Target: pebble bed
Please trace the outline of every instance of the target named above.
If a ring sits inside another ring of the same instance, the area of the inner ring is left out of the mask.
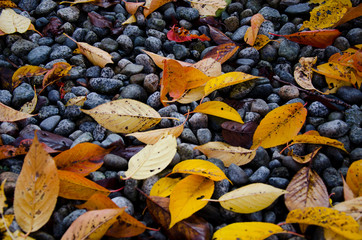
[[[112,21],[117,28],[129,17],[122,2],[106,9],[91,4],[61,5],[52,0],[14,0],[22,10],[13,10],[29,18],[40,33],[53,17],[61,22],[60,30],[77,40],[100,48],[110,53],[115,64],[102,68],[91,64],[83,55],[72,53],[77,45],[62,34],[50,34],[42,36],[32,30],[22,34],[11,34],[0,37],[0,67],[14,69],[13,64],[20,66],[28,64],[50,68],[56,62],[66,61],[73,66],[68,76],[62,79],[66,93],[62,99],[57,85],[48,86],[38,98],[43,104],[37,111],[35,117],[14,123],[4,122],[0,123],[0,135],[3,143],[12,145],[19,135],[39,129],[61,135],[72,140],[72,146],[84,142],[93,142],[105,148],[122,139],[126,146],[140,145],[137,140],[107,130],[81,111],[79,106],[65,106],[68,100],[78,96],[88,96],[82,108],[89,109],[118,98],[131,98],[148,104],[163,116],[180,118],[180,122],[164,118],[157,127],[164,128],[177,125],[185,119],[184,114],[197,107],[198,101],[187,105],[177,104],[163,107],[159,99],[160,94],[159,83],[162,72],[142,50],[143,49],[168,57],[192,63],[198,61],[217,44],[211,40],[204,42],[197,40],[181,43],[167,40],[166,34],[177,19],[179,26],[190,30],[194,34],[210,34],[207,25],[199,21],[200,13],[184,2],[169,3],[163,6],[146,18],[141,14],[136,14],[137,22],[126,26],[119,34],[113,35],[108,28],[93,27],[86,14],[96,12]],[[275,81],[273,77],[297,86],[293,76],[294,68],[300,57],[318,56],[318,64],[325,63],[331,55],[362,43],[362,18],[357,18],[337,28],[343,33],[331,45],[322,50],[272,36],[269,32],[283,35],[297,32],[304,20],[308,20],[311,8],[306,1],[294,0],[239,0],[231,3],[218,19],[223,32],[235,42],[243,46],[231,59],[222,65],[222,72],[239,71],[259,76],[267,69],[271,76],[225,88],[208,96],[208,100],[232,99],[244,103],[238,111],[245,122],[253,121],[258,122],[271,110],[288,103],[300,102],[307,105],[308,113],[306,123],[301,132],[316,130],[323,136],[333,138],[343,142],[349,154],[331,147],[323,147],[310,165],[323,179],[334,203],[343,201],[343,186],[340,173],[345,175],[349,165],[356,160],[362,159],[362,90],[350,87],[341,87],[333,97],[350,105],[339,105],[333,109],[318,101],[306,100],[306,93],[294,86]],[[280,147],[266,149],[259,147],[254,161],[240,167],[233,164],[227,169],[219,159],[208,159],[224,171],[233,184],[226,180],[215,183],[214,199],[236,188],[252,183],[264,183],[285,189],[294,175],[302,166],[285,153],[280,154]],[[188,120],[178,142],[177,153],[168,169],[183,160],[196,158],[207,159],[203,154],[192,148],[210,141],[223,141],[219,119],[195,112]],[[255,221],[278,223],[284,221],[288,212],[282,197],[269,207],[253,214],[240,214],[224,210],[218,203],[209,203],[200,213],[210,224],[214,230],[234,222]],[[144,215],[145,199],[135,188],[139,187],[147,194],[162,174],[143,181],[130,179],[124,182],[124,190],[110,194],[110,198],[120,207],[127,207],[126,211],[150,227],[157,227],[147,211]],[[71,223],[86,211],[73,206],[79,202],[60,198],[49,224],[30,236],[39,239],[60,239]],[[20,84],[14,91],[0,89],[0,102],[17,109],[34,97],[33,83],[40,86],[42,78],[33,78]],[[115,154],[109,154],[104,157],[104,166],[87,176],[94,181],[122,176],[128,167],[128,160]],[[252,15],[260,12],[266,20],[261,26],[259,33],[268,35],[273,41],[260,50],[245,45],[243,38]],[[8,197],[13,194],[17,177],[21,170],[23,157],[1,160],[0,182],[7,178],[5,191]],[[167,239],[161,232],[148,230],[134,239]],[[323,90],[327,88],[324,77],[314,73],[313,83],[316,88]],[[311,146],[297,145],[293,147],[294,153],[303,155],[309,152]],[[302,239],[298,237],[284,234],[267,239]],[[311,239],[323,239],[316,229]],[[360,0],[352,0],[353,6],[359,5]],[[10,226],[13,230],[19,228],[15,222]],[[5,213],[13,213],[11,205]],[[289,230],[293,231],[292,225],[285,225]]]

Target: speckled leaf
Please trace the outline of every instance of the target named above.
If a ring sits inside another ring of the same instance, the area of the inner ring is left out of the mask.
[[[227,104],[223,102],[217,101],[209,101],[200,104],[192,111],[211,115],[219,117],[233,121],[241,123],[243,123],[243,122],[240,115],[235,109],[231,107]]]
[[[258,34],[255,41],[253,46],[256,50],[260,50],[261,49],[267,44],[271,41],[268,36],[267,36],[263,34]]]
[[[156,125],[161,119],[159,113],[149,106],[141,102],[131,99],[121,99],[102,104],[90,110],[81,110],[85,113],[88,114],[94,118],[99,124],[108,129],[114,132],[121,133],[130,133],[138,131],[146,130]]]
[[[144,5],[146,3],[144,2],[130,2],[124,1],[125,6],[126,10],[129,14],[133,15],[137,12],[138,8]]]
[[[0,231],[4,234],[5,231],[5,234],[8,234],[7,229],[9,228],[6,228],[10,226],[14,219],[14,215],[2,215],[2,219],[0,221]],[[9,235],[9,238],[4,237],[7,235],[3,236],[2,236],[3,238],[1,239],[6,240],[13,240]],[[6,224],[6,227],[5,226]]]
[[[93,210],[108,209],[115,208],[119,208],[110,198],[103,194],[99,193],[94,193],[85,203],[81,204],[75,206],[80,209],[84,208],[88,210],[88,211]]]
[[[16,183],[14,198],[14,212],[17,222],[22,229],[23,230],[28,233],[36,231],[47,223],[51,216],[56,204],[59,190],[59,179],[55,163],[52,158],[43,148],[37,137],[35,137],[29,151],[25,157],[22,169]]]
[[[362,211],[362,197],[359,197],[355,198],[341,202],[333,206],[332,208],[339,211],[343,212],[352,217],[359,223],[360,229],[361,231],[362,229],[362,217],[361,219]]]
[[[29,118],[33,116],[35,116],[27,113],[26,113],[18,111],[5,105],[0,102],[0,122],[12,122]]]
[[[0,30],[5,33],[8,34],[14,33],[16,32],[23,33],[27,31],[31,24],[31,20],[28,18],[16,13],[13,9],[9,8],[5,8],[7,9],[2,10],[0,17]]]
[[[341,142],[337,140],[326,137],[321,136],[311,135],[301,134],[303,135],[298,135],[292,138],[291,141],[292,141],[291,145],[296,144],[302,143],[315,144],[327,145],[333,147],[340,149],[346,152],[348,151],[344,148],[344,144]]]
[[[176,178],[164,177],[160,179],[153,185],[153,186],[150,192],[150,196],[168,197],[171,193],[176,184],[180,181],[181,178]]]
[[[293,160],[301,164],[304,164],[310,162],[316,155],[322,147],[319,147],[310,153],[306,155],[300,156],[293,153],[293,150],[288,152],[288,156],[290,156],[294,159]]]
[[[360,3],[359,5],[355,7],[351,7],[347,9],[347,11],[340,20],[333,25],[332,28],[334,28],[338,26],[351,20],[361,16],[362,14],[362,4]]]
[[[29,65],[25,65],[17,69],[12,76],[12,87],[13,89],[20,85],[22,82],[23,78],[29,78],[35,76],[40,76],[45,74],[45,73],[49,70],[38,66]]]
[[[0,7],[3,8],[17,8],[17,6],[13,1],[9,0],[1,0],[0,3]]]
[[[244,36],[244,41],[251,46],[253,46],[258,34],[260,26],[264,21],[265,20],[263,16],[259,13],[256,14],[251,17],[251,27],[248,28]]]
[[[43,88],[44,88],[56,82],[62,78],[69,75],[69,71],[70,71],[72,67],[69,63],[63,62],[55,62],[50,70],[48,70],[43,79],[43,83],[42,84]]]
[[[217,46],[212,49],[205,54],[204,58],[212,58],[221,63],[222,64],[232,57],[237,51],[240,48],[236,44],[232,42],[228,42]]]
[[[302,57],[298,60],[300,65],[296,65],[294,72],[294,77],[296,82],[303,88],[307,90],[314,90],[319,92],[319,90],[315,89],[315,88],[312,83],[312,75],[313,73],[312,68],[315,63],[316,63],[317,59],[317,57]]]
[[[190,2],[192,7],[198,10],[200,15],[205,16],[215,16],[218,9],[224,9],[227,5],[226,1],[222,0],[191,0]]]
[[[84,103],[87,99],[87,97],[85,96],[78,96],[73,98],[72,98],[68,100],[65,106],[67,107],[68,106],[78,106],[82,107],[84,104]]]
[[[212,58],[205,58],[191,65],[193,67],[199,70],[209,77],[216,77],[222,74],[222,70],[221,63]]]
[[[346,178],[346,181],[348,185],[353,192],[356,196],[361,196],[362,194],[362,159],[355,161],[349,166]]]
[[[333,78],[339,80],[345,81],[347,82],[351,82],[352,77],[351,76],[352,68],[350,68],[346,66],[344,66],[338,63],[333,62],[329,62],[317,66],[317,68],[312,70],[322,75],[324,75],[327,77]]]
[[[6,178],[4,181],[2,181],[0,188],[0,214],[2,215],[4,214],[3,210],[8,206],[6,203],[6,197],[4,191],[4,186],[6,182]]]

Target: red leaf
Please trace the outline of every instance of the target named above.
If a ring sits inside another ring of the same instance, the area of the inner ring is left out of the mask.
[[[199,36],[194,34],[190,34],[190,32],[182,27],[181,28],[177,27],[174,25],[171,29],[167,34],[167,38],[172,41],[179,42],[191,41],[193,39],[198,39],[202,41],[208,41],[210,40],[207,36],[203,34]]]
[[[112,28],[112,22],[111,22],[103,16],[95,12],[90,12],[89,11],[88,16],[90,20],[90,21],[94,26],[102,28]]]
[[[322,29],[324,30],[307,31],[294,33],[289,35],[280,35],[272,33],[269,33],[272,35],[286,38],[291,41],[306,45],[310,45],[317,48],[325,48],[328,46],[332,45],[334,41],[341,33],[339,30],[335,29]]]
[[[230,43],[234,43],[230,38],[226,36],[223,32],[216,28],[212,26],[208,25],[208,26],[210,30],[210,35],[212,39],[213,39],[215,43],[220,44]]]
[[[244,124],[241,124],[236,122],[230,121],[228,121],[221,124],[222,130],[222,135],[225,141],[229,144],[233,146],[240,146],[246,148],[250,148],[252,145],[253,135],[258,125],[257,123],[253,122],[248,122]]]
[[[50,20],[50,21],[43,29],[42,33],[44,36],[48,36],[52,34],[52,35],[57,36],[63,33],[63,29],[60,28],[62,24],[61,20],[59,18],[55,17],[51,17]]]

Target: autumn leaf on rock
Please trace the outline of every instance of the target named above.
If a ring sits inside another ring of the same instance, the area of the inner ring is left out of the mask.
[[[79,96],[69,99],[65,105],[66,107],[69,106],[78,106],[82,107],[84,104],[84,103],[87,99],[87,97],[85,96]]]
[[[360,230],[362,230],[362,220],[361,216],[362,212],[362,197],[358,197],[348,200],[343,201],[345,202],[341,202],[333,206],[332,208],[341,212],[343,212],[352,217],[358,222],[360,226]]]
[[[167,36],[168,40],[174,41],[177,42],[181,42],[190,41],[194,39],[198,39],[202,41],[210,41],[210,37],[209,39],[205,34],[200,35],[192,34],[186,29],[182,27],[176,27],[174,24],[171,29],[168,31]]]
[[[184,219],[190,217],[194,213],[201,209],[209,202],[202,199],[210,199],[214,191],[214,182],[207,178],[201,176],[195,175],[191,175],[186,177],[177,183],[174,188],[170,196],[170,203],[169,208],[171,216],[171,222],[169,228],[171,228],[178,222]]]
[[[146,3],[144,2],[127,2],[123,0],[123,1],[125,5],[126,10],[129,14],[133,15],[137,12],[138,8],[144,5]]]
[[[257,50],[259,51],[261,49],[267,44],[271,41],[268,36],[267,36],[263,34],[258,34],[254,43],[253,47]]]
[[[59,181],[56,166],[52,158],[44,149],[36,137],[35,137],[29,151],[25,157],[22,169],[16,183],[14,198],[14,212],[17,222],[22,229],[23,230],[28,233],[36,231],[48,222],[56,205],[59,189]]]
[[[214,42],[220,45],[227,43],[234,43],[234,41],[233,41],[220,30],[219,29],[208,24],[209,29],[210,31],[210,35]]]
[[[143,13],[145,17],[145,18],[157,9],[162,6],[166,4],[167,3],[174,1],[172,0],[146,0],[145,3]]]
[[[45,73],[49,70],[38,66],[29,65],[25,65],[17,69],[14,73],[12,77],[12,87],[13,89],[20,85],[22,83],[22,79],[25,78],[30,78],[34,76],[40,76],[45,74]]]
[[[192,89],[186,90],[184,94],[178,99],[177,98],[177,102],[184,104],[188,104],[194,101],[197,101],[203,98],[204,96],[204,86],[200,86],[200,87]]]
[[[337,140],[322,136],[317,135],[313,135],[303,134],[302,135],[298,135],[293,137],[291,140],[292,141],[290,145],[303,143],[314,144],[319,144],[326,145],[340,149],[346,152],[348,151],[344,148],[344,144],[341,142]]]
[[[111,29],[113,26],[112,22],[110,21],[105,17],[93,11],[91,12],[89,12],[88,15],[90,21],[94,26],[102,28],[107,28]]]
[[[188,159],[190,160],[185,160],[175,165],[171,172],[172,174],[177,173],[184,173],[197,175],[208,178],[209,179],[215,181],[220,181],[226,179],[230,181],[222,170],[214,164],[210,162],[205,160],[193,159]]]
[[[44,88],[54,83],[64,77],[67,76],[72,67],[71,65],[65,62],[56,62],[58,63],[54,63],[53,67],[49,70],[47,72],[44,77],[42,85],[43,85],[43,89]]]
[[[346,178],[346,181],[347,183],[350,188],[356,196],[361,196],[362,194],[362,159],[359,160],[355,161],[349,166]]]
[[[177,144],[175,136],[168,135],[163,138],[153,145],[148,145],[130,159],[128,163],[128,169],[125,173],[126,178],[141,179],[145,179],[157,174],[166,168],[171,162],[173,158],[176,153]]]
[[[155,53],[142,49],[142,51],[148,55],[159,68],[164,69],[164,60],[168,60],[172,58],[169,58],[155,54]],[[185,62],[181,61],[175,60],[176,61],[183,66],[190,66],[193,64]]]
[[[131,15],[127,20],[122,23],[122,25],[130,24],[133,23],[137,22],[137,20],[135,16],[136,15]]]
[[[30,114],[18,111],[9,107],[5,105],[0,102],[0,121],[3,122],[13,122],[29,118],[30,117],[35,116]]]
[[[241,123],[243,123],[243,122],[240,115],[236,110],[225,103],[218,101],[209,101],[201,104],[196,107],[193,111],[193,112],[197,112],[211,115],[219,117],[233,121]]]
[[[301,164],[304,164],[310,162],[317,154],[322,147],[318,147],[310,153],[306,155],[302,156],[297,155],[293,153],[293,150],[292,150],[288,152],[288,156],[290,156],[294,159],[293,160]]]
[[[89,211],[93,210],[108,209],[115,208],[119,208],[110,198],[103,194],[99,193],[94,193],[85,203],[81,204],[75,206],[80,209],[84,208],[88,210]]]
[[[256,154],[256,150],[250,150],[240,147],[234,147],[222,142],[209,142],[200,146],[197,146],[193,149],[196,149],[200,151],[205,154],[208,158],[216,158],[222,160],[225,166],[228,167],[232,164],[235,164],[239,166],[244,165],[248,163],[253,160]]]
[[[229,59],[236,53],[239,48],[235,43],[224,43],[213,48],[205,54],[204,58],[212,58],[221,63],[221,64],[225,62]]]
[[[150,196],[153,196],[166,197],[170,195],[175,186],[180,180],[180,178],[176,178],[164,177],[160,179],[153,185],[153,186],[150,192]]]
[[[358,17],[362,16],[362,4],[359,4],[359,5],[355,7],[351,7],[347,9],[347,11],[340,20],[333,25],[332,28],[336,27],[349,21]]]
[[[362,233],[359,229],[359,224],[351,216],[347,215],[343,212],[338,211],[330,208],[324,207],[308,207],[303,209],[296,209],[290,212],[289,213],[286,219],[286,223],[295,223],[313,225],[321,226],[321,227],[329,229],[338,234],[348,239],[362,239]]]
[[[274,234],[286,232],[281,227],[277,225],[272,223],[260,222],[241,222],[239,223],[233,223],[226,226],[216,231],[213,236],[212,240],[226,240],[237,239],[258,240],[265,239]]]
[[[253,144],[251,149],[255,149],[259,146],[266,148],[268,148],[284,144],[293,139],[298,133],[302,127],[306,119],[307,109],[299,102],[295,103],[284,105],[273,110],[266,115],[262,120],[256,130],[253,137]]]
[[[31,25],[31,21],[30,19],[16,13],[13,9],[9,8],[5,8],[7,9],[2,10],[0,17],[0,30],[6,34],[10,34],[16,32],[23,33],[27,31]]]
[[[130,133],[138,131],[146,130],[158,124],[161,119],[159,113],[149,106],[141,102],[131,99],[121,99],[102,104],[90,110],[81,110],[95,119],[99,124],[108,129],[114,132],[121,133]]]
[[[17,8],[17,6],[13,1],[9,0],[1,0],[0,3],[0,7],[3,8]]]
[[[218,9],[224,9],[227,5],[226,1],[222,0],[191,0],[190,2],[192,7],[198,10],[200,15],[205,16],[215,16]]]
[[[101,239],[104,235],[110,226],[117,221],[117,217],[125,210],[118,208],[120,209],[109,209],[95,210],[87,212],[83,214],[74,221],[64,234],[61,239],[62,240],[85,239]]]
[[[248,28],[244,36],[244,41],[251,46],[253,46],[258,34],[260,26],[264,21],[265,20],[263,16],[259,13],[256,14],[251,17],[251,27]]]
[[[34,96],[32,100],[28,102],[27,102],[21,107],[19,111],[26,113],[32,114],[31,113],[35,110],[37,103],[38,100],[35,87],[34,85]]]
[[[297,83],[303,88],[307,90],[314,90],[320,92],[319,90],[315,89],[315,88],[312,83],[312,76],[313,72],[312,68],[315,63],[316,63],[317,59],[317,57],[301,57],[299,60],[299,65],[296,66],[294,72],[294,78]]]

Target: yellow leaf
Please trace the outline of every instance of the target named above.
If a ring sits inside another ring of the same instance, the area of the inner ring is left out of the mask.
[[[121,133],[130,133],[138,131],[142,131],[150,128],[156,125],[161,119],[159,113],[149,106],[141,102],[131,99],[121,99],[102,104],[90,110],[81,110],[85,113],[89,115],[95,119],[99,124],[108,129],[114,132]]]
[[[294,71],[294,77],[296,82],[303,88],[307,90],[314,90],[320,92],[319,90],[315,89],[315,88],[312,83],[312,75],[313,73],[312,68],[315,63],[316,63],[317,59],[317,57],[302,57],[298,60],[300,65],[297,65]]]
[[[144,8],[145,6],[143,13],[145,17],[145,18],[150,14],[160,7],[169,2],[172,2],[172,0],[146,0],[145,3]]]
[[[197,112],[211,115],[219,117],[237,122],[242,123],[244,123],[243,122],[240,115],[235,109],[231,107],[227,104],[219,101],[209,101],[201,104],[196,107],[193,112]]]
[[[358,197],[336,204],[337,205],[333,206],[333,209],[343,212],[350,216],[354,219],[359,223],[359,229],[362,230],[362,217],[361,219],[362,211],[362,197]]]
[[[180,180],[180,178],[174,178],[164,177],[160,179],[153,185],[153,186],[150,192],[150,196],[153,196],[166,197],[170,195],[175,186]]]
[[[263,16],[259,13],[256,14],[251,17],[251,27],[248,28],[244,36],[244,41],[251,46],[253,46],[257,37],[259,30],[259,29],[261,25],[264,21],[265,20]]]
[[[272,147],[287,143],[289,141],[298,134],[306,119],[307,111],[301,102],[284,105],[273,110],[266,115],[262,120],[256,130],[253,137],[253,144],[251,149],[255,149],[259,146],[266,148]]]
[[[126,178],[141,179],[145,179],[157,174],[166,168],[171,162],[173,158],[176,153],[177,144],[175,136],[168,135],[163,138],[153,145],[148,145],[130,159],[128,163],[128,169],[125,173]]]
[[[362,159],[355,161],[349,166],[346,178],[346,181],[348,185],[356,196],[361,196],[362,184]]]
[[[230,181],[226,176],[222,170],[214,164],[208,161],[204,160],[195,159],[191,159],[189,160],[185,160],[175,165],[172,171],[172,173],[184,173],[202,176],[210,179],[214,181],[220,181],[224,179],[226,179]]]
[[[14,212],[17,222],[22,229],[28,233],[36,231],[46,224],[51,216],[56,204],[59,190],[59,180],[55,163],[51,156],[46,152],[40,142],[38,140],[36,133],[33,142],[26,156],[25,157],[22,169],[16,183],[14,198]]]
[[[327,240],[346,240],[348,239],[336,233],[329,229],[324,229],[324,239]]]
[[[0,30],[7,34],[15,33],[16,32],[23,33],[27,31],[31,24],[31,20],[30,19],[18,14],[13,10],[10,8],[6,8],[1,12],[0,19]]]
[[[215,16],[218,9],[224,9],[227,5],[226,1],[222,0],[191,0],[190,2],[192,7],[198,10],[200,15],[205,16]]]
[[[329,89],[322,94],[333,94],[337,92],[338,88],[342,87],[343,86],[352,86],[352,83],[341,80],[336,79],[332,78],[326,76],[325,78]]]
[[[233,163],[239,166],[244,165],[248,163],[254,159],[256,152],[256,150],[249,150],[241,147],[237,147],[229,145],[223,142],[209,142],[200,146],[197,146],[193,149],[196,149],[200,151],[205,154],[208,158],[216,158],[222,160],[225,166],[228,167]]]
[[[29,118],[33,116],[35,115],[33,115],[15,110],[5,105],[0,102],[0,122],[12,122]]]
[[[180,221],[191,216],[194,213],[206,206],[208,202],[202,199],[210,199],[214,191],[214,182],[207,178],[200,176],[195,175],[191,175],[186,177],[177,183],[172,192],[170,198],[170,203],[169,208],[171,216],[170,228]]]
[[[271,41],[268,37],[268,36],[261,34],[257,35],[257,36],[253,46],[256,50],[260,50],[261,49],[267,44]]]
[[[259,211],[267,207],[275,201],[278,197],[287,191],[265,184],[261,183],[254,183],[237,189],[227,193],[222,196],[217,200],[223,208],[234,212],[241,213],[251,213]]]
[[[327,77],[333,78],[335,79],[344,81],[349,82],[351,81],[351,74],[352,68],[345,66],[342,65],[338,63],[333,62],[329,62],[317,66],[317,69],[312,68],[314,69],[312,70]]]
[[[13,2],[10,0],[1,0],[0,3],[0,7],[3,8],[17,8],[17,5]]]
[[[111,225],[117,221],[117,217],[123,213],[124,209],[103,209],[101,210],[95,210],[87,212],[83,214],[74,221],[64,234],[61,239],[62,240],[86,239],[90,239],[94,240],[101,239]]]
[[[20,85],[21,82],[22,84],[22,79],[25,78],[29,78],[35,76],[40,76],[45,74],[45,73],[49,70],[38,66],[26,65],[17,69],[14,73],[12,77],[12,87],[13,89]]]
[[[2,219],[0,221],[0,230],[3,234],[3,232],[7,232],[8,227],[10,226],[14,218],[14,215],[2,215]],[[11,240],[11,238],[9,239]]]
[[[76,173],[62,170],[58,170],[58,174],[60,182],[59,196],[65,198],[69,199],[82,200],[88,200],[93,194],[98,193],[108,196],[110,192],[109,190],[82,176]]]
[[[350,7],[340,20],[333,25],[332,28],[336,28],[335,27],[347,22],[353,19],[361,16],[362,14],[362,4],[357,5],[359,6],[354,7]]]
[[[310,162],[316,155],[322,147],[319,147],[317,148],[312,152],[306,155],[302,156],[297,155],[293,153],[293,150],[292,150],[288,152],[288,156],[290,156],[294,159],[293,160],[299,163],[304,164]]]
[[[66,36],[76,43],[81,53],[85,56],[86,56],[89,61],[93,64],[97,66],[99,66],[103,68],[109,63],[113,63],[112,58],[112,56],[107,52],[99,48],[92,46],[87,43],[83,42],[78,42],[66,34],[64,33]]]
[[[285,204],[290,211],[295,209],[307,207],[315,207],[319,206],[328,207],[329,205],[329,195],[326,187],[323,181],[316,172],[307,167],[304,167],[296,173],[286,189],[287,192],[284,196],[285,200]]]
[[[216,77],[222,74],[222,72],[221,63],[212,58],[205,58],[191,65],[193,67],[199,70],[209,77]]]
[[[259,78],[261,77],[251,75],[241,72],[230,72],[211,79],[206,83],[204,90],[206,95],[210,95],[209,94],[214,91],[222,88],[240,83],[254,79]]]
[[[212,240],[226,240],[237,239],[258,240],[265,239],[274,234],[279,233],[285,232],[281,227],[277,225],[272,223],[260,222],[242,222],[238,223],[233,223],[216,231],[213,236]]]
[[[117,204],[114,202],[108,197],[100,193],[94,193],[85,203],[78,205],[75,206],[80,209],[82,209],[83,208],[89,210],[87,211],[93,210],[108,209],[115,208],[119,208]]]
[[[337,140],[326,137],[321,136],[311,135],[301,134],[303,135],[298,135],[292,138],[291,141],[292,141],[291,145],[296,144],[302,143],[315,144],[319,144],[331,146],[342,150],[346,152],[348,151],[344,148],[344,144],[341,142]]]
[[[0,189],[0,214],[3,215],[4,211],[3,213],[3,209],[7,207],[8,205],[6,203],[6,197],[4,191],[4,186],[6,182],[6,178],[1,184]]]
[[[34,88],[34,96],[32,100],[26,103],[21,107],[19,111],[22,112],[31,114],[34,111],[37,104],[37,96],[35,88],[35,85]]]
[[[346,213],[335,210],[330,208],[324,207],[308,207],[303,209],[297,209],[290,212],[289,213],[286,219],[286,223],[297,223],[304,224],[321,226],[321,227],[329,229],[338,234],[349,239],[357,240],[358,239],[362,239],[362,232],[359,231],[359,224],[350,216],[346,215]]]
[[[190,89],[191,90],[186,90],[184,94],[178,99],[177,98],[177,102],[184,104],[186,104],[190,103],[194,101],[197,101],[203,98],[204,94],[204,86],[199,86],[201,87]]]
[[[67,107],[68,106],[78,106],[82,107],[84,104],[84,103],[87,99],[87,97],[85,96],[78,96],[73,98],[72,98],[68,100],[65,106]]]
[[[122,23],[122,25],[130,24],[136,22],[137,22],[137,20],[135,16],[136,15],[131,15],[127,20]]]

